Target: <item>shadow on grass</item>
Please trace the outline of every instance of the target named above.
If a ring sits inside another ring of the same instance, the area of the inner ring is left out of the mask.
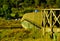
[[[22,29],[24,27],[0,27],[0,29]]]

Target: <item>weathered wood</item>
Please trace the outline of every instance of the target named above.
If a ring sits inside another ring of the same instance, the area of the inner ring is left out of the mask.
[[[60,9],[39,9],[42,10],[60,10]]]
[[[51,32],[51,37],[53,39],[54,35],[53,34],[57,32],[57,33],[60,32],[60,28],[58,29],[58,28],[53,28],[55,26],[56,20],[59,24],[60,25],[60,21],[58,19],[60,18],[60,14],[58,15],[58,17],[55,15],[55,12],[53,12],[59,10],[60,11],[60,9],[41,9],[41,11],[45,11],[43,12],[43,26],[44,26],[45,30],[43,31],[44,34],[45,32]],[[46,20],[45,19],[47,18],[47,21],[49,23],[50,26],[50,28],[47,28],[45,26],[46,25]],[[54,21],[52,19],[53,18],[53,15],[55,19],[54,19]],[[48,13],[46,13],[46,10]],[[49,10],[50,12],[48,12]],[[54,21],[55,21],[55,22]]]

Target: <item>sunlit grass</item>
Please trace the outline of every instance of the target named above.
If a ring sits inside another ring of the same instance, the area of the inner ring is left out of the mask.
[[[41,27],[42,26],[41,24],[42,24],[42,20],[43,18],[42,18],[42,15],[41,12],[37,12],[36,14],[34,11],[33,13],[28,13],[23,16],[22,20],[21,19],[23,25],[22,25],[24,28],[29,28],[31,26],[33,29],[35,26],[32,27],[31,25],[33,24],[28,23],[28,21],[26,22],[25,24],[24,21],[27,21],[23,19],[26,19],[37,25],[40,27],[43,28],[43,27]],[[44,31],[45,35],[43,35],[43,30],[40,29],[39,31],[40,31],[40,35],[45,37],[40,38],[41,39],[41,41],[56,41],[58,39],[54,36],[54,38],[52,40],[50,36],[51,35],[51,28],[46,25],[45,31]],[[57,31],[55,28],[58,28],[54,26],[54,32]],[[46,33],[46,30],[48,33]],[[58,40],[60,40],[59,38]],[[56,36],[59,37],[59,36]],[[54,39],[54,38],[56,38]],[[38,40],[39,41],[39,39]],[[26,23],[27,23],[27,24]],[[29,25],[28,25],[29,24]],[[37,28],[36,28],[37,29]],[[35,29],[34,29],[35,30]],[[57,34],[57,33],[56,34]],[[42,40],[43,39],[43,40]]]
[[[27,29],[27,30],[23,28],[21,30],[20,28],[16,29],[0,29],[0,40],[3,41],[56,41],[54,39],[51,39],[50,35],[52,34],[50,32],[46,33],[46,31],[43,36],[43,29],[39,29],[35,27],[37,26],[35,26],[30,23],[25,22],[27,23],[26,26],[25,24],[22,24],[25,25],[26,27],[27,24],[29,24],[31,26],[27,26],[28,27],[33,27],[31,29]],[[42,16],[41,12],[34,13],[33,11],[33,13],[29,13],[24,15],[21,21],[21,22],[26,21],[23,19],[26,19],[30,21],[39,26],[41,26],[42,21]],[[5,27],[5,26],[14,27],[20,27],[21,26],[20,23],[21,25],[20,21],[21,20],[14,21],[16,20],[6,20],[2,18],[0,18],[1,24],[0,22],[0,26]],[[57,41],[60,41],[60,33],[56,33],[57,37],[57,39],[56,37]],[[45,27],[48,28],[48,26]],[[43,27],[41,27],[41,28],[42,28]]]
[[[14,19],[10,20],[5,20],[4,18],[0,18],[0,27],[21,27],[20,20],[12,20]]]
[[[42,26],[42,16],[41,12],[36,12],[38,13],[32,12],[34,13],[28,13],[24,15],[21,21],[25,21],[23,20],[26,19],[39,26]]]

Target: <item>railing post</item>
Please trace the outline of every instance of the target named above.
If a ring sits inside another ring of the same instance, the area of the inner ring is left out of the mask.
[[[52,16],[53,10],[50,10],[50,22],[51,34],[51,36],[52,40],[54,36],[52,35],[54,34],[52,22]]]
[[[45,10],[43,10],[43,37],[45,33]]]

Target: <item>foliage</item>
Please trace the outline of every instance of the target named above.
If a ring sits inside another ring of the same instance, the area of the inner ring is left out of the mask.
[[[39,4],[39,0],[34,0],[35,2],[35,6],[38,6]]]
[[[59,4],[60,0],[56,0],[56,4],[58,7],[59,9],[60,7],[60,2]]]
[[[4,4],[3,6],[3,10],[6,11],[8,9],[8,5]]]
[[[33,12],[34,9],[31,9],[31,8],[34,8],[38,6],[42,8],[43,7],[43,8],[46,8],[48,4],[48,6],[53,7],[54,6],[54,7],[58,7],[59,8],[60,7],[60,3],[59,3],[60,1],[59,0],[4,0],[2,1],[2,0],[0,0],[0,16],[2,13],[3,17],[7,17],[8,16],[8,14],[16,14],[16,13],[19,13],[20,18],[21,17],[20,15],[23,15],[24,13]],[[25,9],[25,8],[29,8],[30,7],[30,9]],[[23,12],[18,12],[22,10]],[[44,5],[42,6],[43,3]],[[42,7],[41,6],[42,6]],[[15,16],[14,17],[15,17]]]

